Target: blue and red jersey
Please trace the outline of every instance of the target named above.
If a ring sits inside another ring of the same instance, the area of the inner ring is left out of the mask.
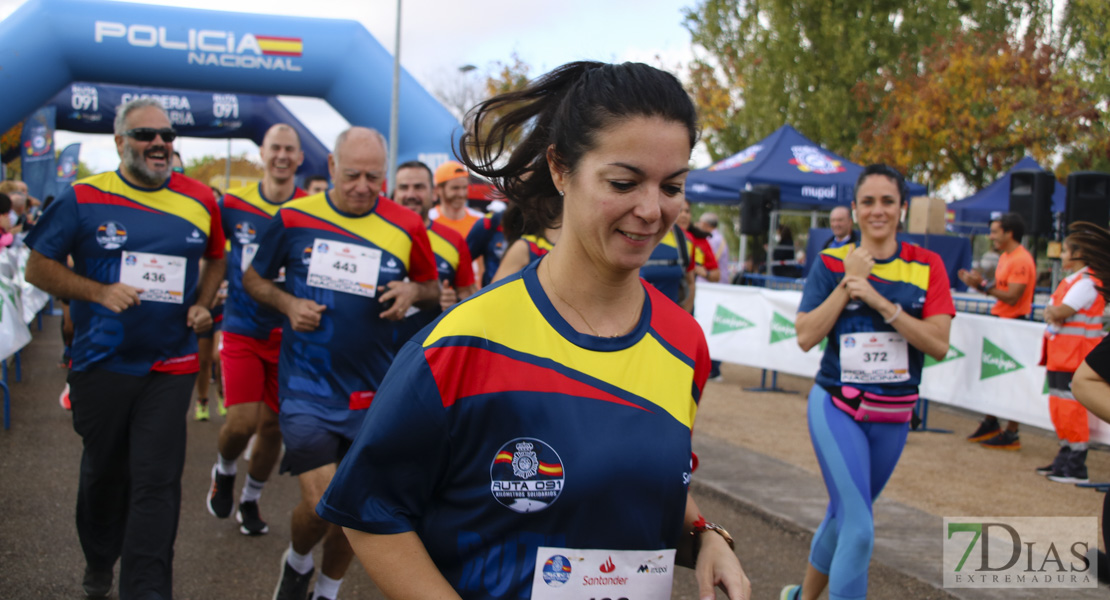
[[[228,295],[226,303],[226,314],[223,327],[225,331],[258,339],[268,339],[272,330],[281,327],[283,318],[281,314],[256,302],[245,290],[242,283],[242,276],[253,252],[257,250],[262,235],[272,218],[286,201],[303,197],[307,194],[298,187],[290,198],[273,200],[265,197],[260,182],[229,191],[221,201],[221,214],[224,232],[230,246],[226,277],[228,281]]]
[[[939,255],[929,250],[901,241],[898,252],[888,259],[876,260],[868,280],[876,291],[888,300],[901,306],[905,313],[919,319],[941,314],[956,316],[947,273]],[[827,387],[841,386],[840,344],[841,336],[846,334],[876,332],[895,332],[893,325],[886,324],[880,313],[863,302],[855,301],[849,303],[828,335],[828,342],[816,380],[818,384]],[[827,249],[822,252],[806,280],[798,312],[809,312],[817,308],[833,292],[845,275],[843,260],[855,245]],[[896,396],[917,394],[924,361],[924,353],[909,344],[908,353],[909,380],[895,384],[850,384],[859,389],[876,394]]]
[[[648,260],[640,271],[640,276],[674,302],[678,302],[681,283],[687,272],[694,270],[695,266],[693,254],[693,245],[684,235],[676,236],[675,227],[671,227],[667,234],[653,250]],[[685,248],[685,254],[681,253],[679,247],[680,242]],[[685,255],[685,265],[682,259]]]
[[[371,211],[361,216],[338,211],[326,192],[291,201],[279,210],[264,232],[251,266],[264,278],[275,279],[284,266],[286,280],[284,289],[295,297],[310,299],[326,307],[318,328],[311,332],[295,332],[285,318],[279,364],[279,391],[281,399],[305,400],[333,408],[365,408],[373,397],[395,355],[393,323],[381,317],[380,291],[372,297],[308,285],[308,276],[313,252],[339,251],[345,247],[361,246],[382,252],[376,286],[407,278],[415,283],[435,280],[435,261],[422,220],[413,212],[381,196]]]
[[[675,548],[681,534],[691,462],[691,432],[698,404],[710,367],[705,337],[692,317],[647,284],[639,322],[631,332],[618,338],[600,338],[576,332],[557,312],[539,282],[536,262],[448,311],[402,348],[360,430],[316,512],[327,520],[377,535],[416,531],[440,571],[464,599],[529,598],[538,546],[634,550]]]
[[[474,276],[471,258],[466,242],[458,232],[433,220],[427,228],[429,240],[435,259],[439,282],[447,281],[455,290],[474,284]],[[417,310],[398,323],[396,336],[397,346],[401,346],[443,312],[439,306],[432,309]]]
[[[101,368],[117,373],[140,376],[153,371],[186,374],[198,371],[196,336],[186,324],[188,308],[197,302],[200,259],[223,259],[225,243],[218,206],[208,185],[174,172],[164,185],[151,189],[133,186],[115,170],[80,180],[51,204],[25,242],[33,249],[49,259],[65,264],[69,255],[73,257],[75,274],[105,284],[119,283],[123,252],[139,252],[186,258],[186,272],[181,303],[144,301],[117,314],[94,302],[72,301],[70,307],[76,333],[70,353],[73,371]]]
[[[489,285],[501,262],[503,255],[506,250],[505,239],[501,223],[503,212],[487,213],[484,217],[474,224],[466,238],[466,242],[471,256],[475,259],[482,259],[484,268],[481,287]]]

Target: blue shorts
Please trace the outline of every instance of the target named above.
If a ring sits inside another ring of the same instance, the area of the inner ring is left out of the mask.
[[[298,475],[329,464],[338,464],[349,449],[354,438],[360,429],[367,411],[326,407],[311,401],[283,399],[280,406],[279,421],[285,446],[285,450],[279,472]]]

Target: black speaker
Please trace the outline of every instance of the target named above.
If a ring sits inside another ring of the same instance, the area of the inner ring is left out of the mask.
[[[1052,197],[1056,182],[1055,177],[1051,172],[1043,170],[1022,170],[1011,173],[1010,186],[1009,211],[1019,213],[1026,225],[1027,233],[1035,235],[1051,235],[1054,230],[1054,222],[1052,212]]]
[[[1110,174],[1098,172],[1077,172],[1069,175],[1067,182],[1066,219],[1068,224],[1079,221],[1090,222],[1105,228],[1110,222]]]
[[[745,235],[758,235],[767,233],[770,227],[770,213],[778,207],[780,191],[777,185],[753,185],[751,190],[746,190],[741,193],[741,233]]]

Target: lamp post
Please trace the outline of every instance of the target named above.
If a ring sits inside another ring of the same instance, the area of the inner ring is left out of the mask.
[[[392,192],[397,169],[398,140],[399,134],[399,105],[400,71],[401,33],[402,0],[397,0],[394,58],[391,105],[389,141],[389,166],[387,179],[388,191]]]

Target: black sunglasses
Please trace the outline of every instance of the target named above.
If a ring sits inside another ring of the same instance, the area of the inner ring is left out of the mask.
[[[156,136],[160,136],[164,142],[168,143],[173,142],[177,135],[174,129],[170,128],[155,129],[155,128],[139,127],[127,131],[123,134],[140,142],[152,142]]]

